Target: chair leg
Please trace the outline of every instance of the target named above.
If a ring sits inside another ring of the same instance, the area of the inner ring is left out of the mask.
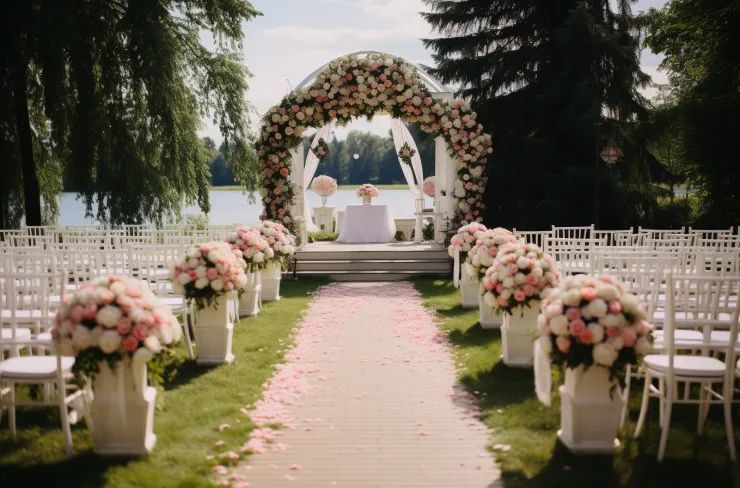
[[[732,420],[732,385],[730,388],[726,388],[724,399],[724,409],[725,427],[730,458],[733,462],[736,461],[736,448],[734,440],[734,432]]]
[[[621,429],[623,426],[626,420],[629,407],[630,390],[632,373],[631,369],[631,365],[628,364],[626,368],[625,379],[625,385],[622,396],[623,404],[620,416],[620,421],[619,425]]]
[[[66,402],[66,392],[62,391],[59,396],[59,402],[60,416],[63,436],[64,436],[65,450],[66,456],[71,456],[73,453],[73,447],[70,423],[69,424],[68,410]]]
[[[707,400],[708,394],[707,389],[710,384],[703,382],[700,383],[699,406],[699,410],[697,424],[697,434],[702,434],[703,430],[710,407]]]
[[[667,391],[667,393],[664,405],[665,411],[663,417],[663,424],[661,430],[661,436],[658,454],[658,462],[662,462],[664,458],[667,445],[668,435],[670,431],[670,425],[673,401],[673,391]],[[670,387],[669,390],[673,390]]]
[[[666,391],[664,378],[659,378],[658,383],[658,387],[660,392],[659,399],[659,424],[662,429],[664,423],[665,401],[665,397],[662,393]]]
[[[644,380],[644,385],[642,398],[640,412],[635,431],[634,436],[635,438],[639,437],[643,429],[649,406],[649,402],[650,386],[652,382],[652,378],[646,370]]]
[[[190,313],[186,311],[183,315],[183,331],[187,350],[189,359],[194,359],[194,353],[193,349],[192,340],[190,333],[191,323],[190,325],[191,317]]]
[[[16,400],[15,383],[9,383],[10,389],[9,395],[10,399],[10,403],[8,407],[8,417],[9,425],[11,436],[14,441],[17,439],[16,424]]]

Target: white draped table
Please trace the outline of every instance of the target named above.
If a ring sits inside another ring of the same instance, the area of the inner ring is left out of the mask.
[[[387,205],[348,205],[346,208],[339,237],[337,242],[354,243],[383,243],[390,242],[394,237],[396,232],[396,228]]]

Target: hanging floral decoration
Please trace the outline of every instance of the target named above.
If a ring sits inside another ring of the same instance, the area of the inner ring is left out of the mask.
[[[410,147],[408,143],[404,142],[400,149],[398,153],[399,159],[404,163],[411,166],[412,158],[416,154],[416,150]]]
[[[401,59],[378,53],[354,55],[335,60],[317,75],[313,85],[290,93],[281,102],[266,113],[257,147],[262,169],[262,195],[265,211],[261,218],[279,221],[293,231],[294,223],[290,210],[294,200],[294,187],[290,179],[291,158],[290,151],[301,144],[301,136],[308,127],[320,127],[334,121],[344,124],[356,117],[371,116],[378,112],[383,111],[408,123],[419,123],[423,131],[442,136],[446,141],[448,152],[457,165],[457,179],[454,190],[455,212],[452,223],[453,228],[481,220],[484,207],[482,197],[486,183],[485,171],[486,159],[492,150],[491,137],[483,131],[483,126],[476,121],[476,115],[463,99],[448,101],[435,99],[421,81],[415,67]]]
[[[319,138],[315,146],[310,149],[320,162],[323,162],[327,155],[329,151],[329,147],[327,143],[324,138]]]

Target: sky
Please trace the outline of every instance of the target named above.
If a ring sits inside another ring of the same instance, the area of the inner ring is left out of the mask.
[[[252,74],[247,98],[259,114],[264,113],[317,68],[337,57],[358,51],[369,50],[386,52],[423,65],[432,65],[431,52],[425,49],[420,39],[434,36],[428,25],[418,13],[428,9],[421,0],[250,0],[263,15],[242,26],[245,34],[243,53],[245,64]],[[378,116],[371,123],[361,118],[344,128],[336,128],[335,135],[341,139],[351,130],[360,130],[385,135],[391,126],[388,116]],[[661,57],[645,51],[641,57],[642,68],[658,83],[665,83],[665,75],[657,70]],[[638,0],[633,6],[634,12],[662,6],[667,0]],[[201,135],[210,137],[218,142],[222,139],[217,129],[205,119]],[[656,88],[649,88],[644,91],[649,98],[657,92]],[[258,119],[254,119],[253,130],[257,130]]]

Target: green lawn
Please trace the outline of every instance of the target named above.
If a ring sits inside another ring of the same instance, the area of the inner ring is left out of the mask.
[[[503,469],[504,487],[605,487],[618,486],[641,487],[680,487],[691,486],[722,487],[740,485],[740,463],[733,465],[727,455],[721,411],[715,406],[703,435],[695,436],[696,407],[675,406],[666,459],[661,465],[656,462],[656,455],[660,432],[657,422],[657,403],[651,404],[651,417],[644,435],[637,441],[631,437],[639,409],[641,381],[632,391],[630,406],[630,418],[620,435],[622,443],[615,456],[574,456],[555,441],[559,422],[559,398],[554,394],[552,407],[546,407],[535,399],[532,370],[506,367],[500,360],[500,331],[482,329],[477,323],[478,311],[462,309],[459,305],[459,293],[449,281],[421,278],[413,282],[423,295],[427,306],[437,311],[454,347],[461,381],[478,399],[482,408],[483,420],[492,430],[491,444],[509,444],[511,451],[495,453]],[[740,409],[735,409],[736,443],[740,448]],[[555,386],[560,381],[554,378]]]
[[[243,319],[235,330],[233,349],[237,359],[233,364],[214,368],[200,367],[184,359],[184,348],[178,352],[179,364],[172,368],[171,375],[158,395],[159,404],[155,417],[155,429],[158,439],[153,452],[148,457],[129,459],[101,458],[92,453],[89,433],[82,422],[73,430],[76,455],[68,459],[64,456],[62,436],[57,416],[53,409],[19,411],[19,435],[17,443],[10,439],[5,415],[0,426],[0,487],[33,486],[95,487],[99,486],[130,487],[211,486],[211,469],[217,460],[208,460],[205,456],[238,449],[247,439],[252,426],[239,409],[259,399],[263,384],[272,374],[274,365],[281,360],[286,349],[291,344],[291,333],[314,292],[324,281],[303,278],[299,281],[284,280],[282,286],[282,301],[265,304],[263,312],[257,317]],[[218,426],[226,422],[231,427],[219,433]],[[225,444],[217,449],[213,443],[222,439]]]

